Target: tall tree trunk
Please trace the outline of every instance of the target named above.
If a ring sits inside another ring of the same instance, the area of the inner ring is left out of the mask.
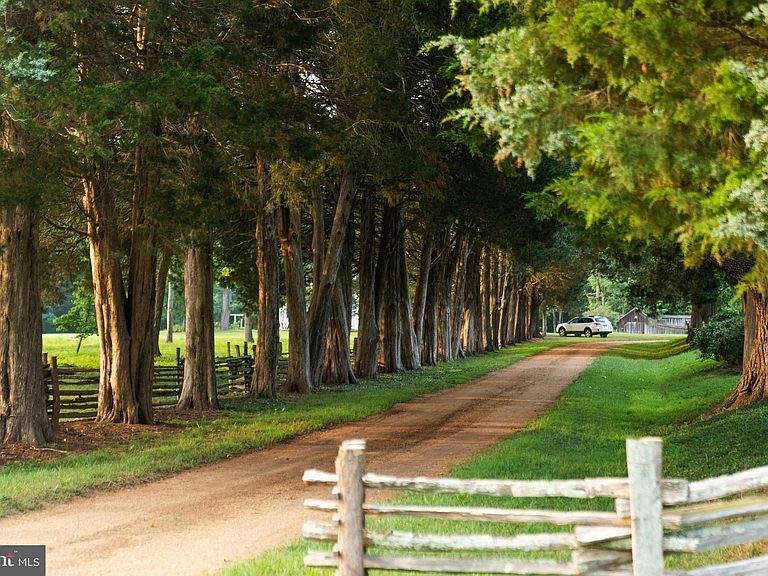
[[[275,397],[280,346],[279,331],[279,269],[275,211],[270,205],[271,196],[268,169],[265,161],[259,156],[257,162],[257,197],[258,207],[256,235],[258,283],[258,333],[253,393],[258,396]]]
[[[500,286],[500,255],[498,249],[493,249],[491,255],[490,299],[491,321],[491,336],[492,348],[495,350],[499,348],[499,332],[501,315],[499,306],[500,298],[499,290]]]
[[[348,311],[343,283],[338,278],[333,297],[333,304],[326,343],[325,366],[323,377],[324,382],[334,384],[354,384],[356,381],[350,361],[349,341],[350,337],[347,315]]]
[[[311,199],[311,214],[313,226],[312,245],[313,275],[313,291],[318,290],[321,280],[326,251],[325,242],[325,219],[322,189],[316,185],[312,190]]]
[[[213,271],[212,252],[210,241],[195,241],[187,248],[184,269],[184,293],[186,314],[185,331],[185,351],[183,385],[177,405],[179,410],[212,410],[218,408],[218,404],[215,371],[213,292]]]
[[[325,362],[323,381],[330,384],[353,384],[357,382],[352,366],[350,354],[350,340],[352,305],[352,258],[355,248],[354,243],[355,235],[353,227],[348,225],[333,295],[333,299],[326,343]]]
[[[437,283],[434,278],[440,270],[440,261],[441,257],[434,265],[435,268],[431,274],[433,280],[428,283],[424,320],[422,348],[422,352],[421,357],[423,365],[436,365],[438,360],[438,336],[439,314],[439,296]]]
[[[455,289],[452,307],[453,327],[452,331],[453,339],[453,353],[454,357],[462,358],[465,357],[465,350],[463,344],[463,339],[462,328],[464,320],[465,304],[466,300],[467,266],[470,249],[470,242],[466,240],[461,244],[459,260],[456,267],[456,272],[453,282]]]
[[[174,326],[174,307],[175,289],[173,283],[169,281],[167,288],[166,318],[166,342],[169,343],[173,342]]]
[[[424,235],[423,243],[420,257],[419,270],[414,302],[414,316],[413,323],[417,342],[421,343],[423,339],[424,320],[427,298],[427,289],[430,278],[430,273],[432,266],[432,258],[434,250],[434,233],[431,228],[428,228]]]
[[[251,313],[246,312],[244,315],[243,325],[244,331],[244,341],[250,343],[254,343],[253,324],[253,318]]]
[[[162,356],[159,345],[159,339],[162,326],[162,315],[165,302],[165,294],[172,255],[168,249],[162,251],[158,265],[158,269],[155,290],[154,332],[155,336],[153,340],[155,344],[155,356]]]
[[[493,351],[492,322],[492,301],[491,294],[492,290],[491,286],[492,278],[492,257],[490,248],[486,246],[483,250],[481,284],[481,304],[482,326],[482,339],[484,351]]]
[[[421,359],[423,365],[436,365],[439,357],[440,307],[442,285],[441,282],[445,275],[449,256],[449,232],[446,230],[441,233],[434,243],[441,248],[439,254],[433,261],[427,284],[423,330]]]
[[[375,378],[378,370],[378,350],[379,332],[377,318],[375,287],[376,265],[376,245],[375,196],[371,193],[367,193],[362,198],[360,210],[360,239],[358,271],[359,285],[359,297],[358,301],[359,315],[357,345],[355,364],[355,374],[361,378]]]
[[[398,372],[404,369],[402,362],[400,307],[399,302],[400,298],[399,289],[400,284],[397,278],[399,272],[398,255],[398,224],[400,217],[400,207],[387,205],[384,210],[379,255],[377,266],[377,304],[380,334],[381,360],[385,372]]]
[[[757,292],[753,290],[746,290],[742,296],[742,302],[744,325],[744,339],[742,361],[742,368],[747,364],[751,357],[752,352],[757,335],[757,321],[756,298]]]
[[[509,283],[509,291],[507,298],[506,313],[507,319],[505,325],[505,343],[508,345],[515,345],[515,335],[516,309],[518,302],[518,289],[517,276],[515,273],[511,273]]]
[[[221,330],[225,331],[230,329],[231,309],[231,292],[230,288],[226,287],[222,289],[222,305],[220,317],[220,326]]]
[[[20,205],[0,206],[0,444],[18,442],[40,445],[52,439],[53,433],[46,414],[46,401],[42,370],[42,332],[38,261],[38,239],[37,216],[35,207]]]
[[[154,381],[155,326],[154,322],[156,273],[157,268],[156,247],[156,224],[148,216],[146,210],[156,186],[156,176],[150,167],[150,150],[148,145],[139,145],[135,155],[135,183],[132,201],[132,223],[128,279],[128,304],[130,339],[130,362],[131,376],[136,393],[140,423],[153,423],[152,392]]]
[[[309,312],[311,373],[313,385],[318,385],[322,380],[325,357],[325,341],[329,326],[333,301],[332,297],[339,270],[355,193],[354,183],[350,173],[344,172],[341,177],[337,204],[327,250],[322,267],[322,272],[314,288]]]
[[[452,331],[453,327],[452,310],[452,285],[459,257],[460,245],[462,241],[461,234],[457,233],[451,244],[451,248],[447,252],[446,257],[440,268],[440,273],[437,280],[437,291],[439,302],[438,347],[438,360],[445,362],[453,361],[453,342]]]
[[[308,324],[305,297],[305,282],[300,233],[301,229],[300,213],[287,205],[284,195],[279,212],[279,224],[280,244],[283,257],[286,291],[286,300],[289,323],[289,354],[286,387],[286,391],[307,394],[311,387]]]
[[[499,309],[500,309],[499,336],[498,335],[500,347],[505,347],[509,344],[507,334],[509,322],[509,305],[511,286],[510,264],[505,258],[503,261],[503,276],[501,286]]]
[[[738,407],[768,400],[768,296],[754,288],[749,288],[743,296],[744,310],[744,322],[745,338],[742,376],[736,388],[725,402],[727,407]]]
[[[140,423],[137,397],[132,376],[130,354],[130,335],[126,296],[120,264],[120,253],[116,227],[117,217],[113,196],[104,190],[101,182],[94,180],[85,180],[83,204],[88,218],[88,233],[97,325],[100,344],[100,378],[97,420],[108,422]]]
[[[515,343],[520,343],[524,340],[522,327],[523,323],[522,319],[524,316],[524,295],[523,281],[519,277],[516,282],[515,305],[514,319],[513,334]]]
[[[463,313],[462,340],[463,347],[465,355],[473,355],[478,352],[477,343],[478,338],[477,329],[477,320],[479,316],[479,254],[477,249],[473,248],[469,253],[466,262],[466,274],[465,301]]]
[[[404,238],[405,232],[401,216],[399,224],[398,243],[398,265],[397,276],[399,284],[398,288],[400,309],[399,314],[401,325],[401,356],[404,367],[409,370],[417,370],[421,368],[420,347],[412,321],[413,315],[413,308],[411,299]]]

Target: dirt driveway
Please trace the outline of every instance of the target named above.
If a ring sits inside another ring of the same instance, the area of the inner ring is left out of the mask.
[[[385,413],[356,423],[314,433],[279,445],[138,486],[94,494],[37,511],[0,520],[0,540],[15,544],[47,544],[48,575],[134,575],[195,575],[238,562],[295,539],[308,513],[302,509],[302,499],[327,494],[327,488],[303,486],[300,478],[307,467],[330,470],[341,439],[364,438],[368,441],[369,471],[403,475],[438,475],[525,426],[551,406],[565,387],[609,345],[593,340],[544,352],[472,382],[400,404]]]

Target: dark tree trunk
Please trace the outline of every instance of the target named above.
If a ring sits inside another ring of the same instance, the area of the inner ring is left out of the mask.
[[[519,279],[516,285],[514,324],[514,339],[516,343],[520,343],[524,341],[523,329],[525,310],[525,304],[523,280]]]
[[[401,356],[404,367],[409,370],[417,370],[421,368],[420,347],[412,321],[413,315],[413,309],[410,292],[405,246],[405,232],[401,217],[399,222],[398,245],[398,265],[397,276],[399,284],[398,288],[400,309],[399,314],[401,324]]]
[[[466,262],[466,274],[465,303],[463,313],[462,340],[464,351],[466,355],[472,355],[477,354],[478,350],[477,344],[478,338],[477,327],[479,315],[479,292],[480,288],[479,259],[479,253],[475,247],[469,252]]]
[[[313,291],[318,289],[321,279],[325,256],[325,221],[323,197],[322,192],[319,186],[315,186],[312,191],[311,202],[311,214],[313,226],[312,247],[313,271]]]
[[[398,243],[400,208],[387,205],[384,210],[379,254],[376,277],[377,283],[377,306],[380,330],[381,362],[385,372],[397,372],[403,370],[401,341],[400,300],[398,275],[399,271],[398,257],[399,257]]]
[[[452,331],[453,327],[452,308],[452,282],[456,273],[456,267],[459,260],[459,254],[462,235],[458,234],[451,244],[451,249],[447,251],[446,256],[440,267],[440,271],[437,281],[437,289],[439,304],[438,347],[438,360],[446,362],[453,361],[453,342]]]
[[[503,277],[501,287],[499,309],[500,307],[499,338],[499,343],[501,347],[505,347],[509,344],[508,337],[509,315],[509,306],[511,287],[511,281],[510,266],[508,261],[503,260]]]
[[[286,391],[304,394],[310,392],[311,385],[308,324],[305,297],[305,282],[300,233],[301,229],[300,213],[288,206],[284,197],[279,212],[280,242],[285,272],[286,300],[289,323],[289,352]]]
[[[438,335],[439,313],[439,304],[437,282],[433,279],[439,268],[439,262],[435,262],[435,269],[432,274],[433,280],[429,282],[427,289],[427,298],[424,319],[424,327],[421,358],[423,365],[436,365],[438,358]]]
[[[413,322],[416,338],[419,343],[423,341],[424,320],[427,298],[427,290],[430,277],[430,272],[432,268],[432,258],[434,250],[434,234],[431,228],[428,228],[424,235],[423,243],[420,258],[418,277],[414,301],[414,318]]]
[[[499,290],[500,266],[500,262],[498,250],[493,249],[491,253],[490,301],[491,319],[491,338],[492,348],[495,350],[499,348],[499,337],[498,339],[500,325]]]
[[[350,335],[347,315],[348,311],[343,284],[337,280],[336,286],[333,297],[333,304],[326,345],[326,363],[323,381],[327,383],[338,384],[355,384],[356,380],[351,366],[349,344]]]
[[[162,356],[159,345],[160,334],[162,327],[162,315],[165,304],[165,294],[172,255],[169,250],[163,250],[158,265],[158,269],[155,290],[155,299],[154,326],[155,336],[153,340],[155,345],[155,356]]]
[[[250,343],[254,343],[253,324],[253,318],[251,313],[245,313],[243,322],[244,326],[244,341]]]
[[[231,291],[228,287],[224,287],[222,291],[222,304],[220,318],[220,326],[221,330],[225,331],[230,329],[231,309]]]
[[[314,288],[309,314],[311,371],[313,385],[318,385],[322,379],[325,362],[325,340],[328,332],[333,301],[332,297],[338,275],[355,193],[353,180],[351,174],[344,172],[341,177],[337,204],[327,250],[323,263],[322,272]]]
[[[166,317],[166,342],[169,343],[173,342],[174,326],[174,307],[175,289],[173,283],[168,282],[167,292]]]
[[[768,400],[768,297],[763,293],[753,288],[749,288],[743,295],[744,309],[745,340],[742,376],[736,388],[725,402],[727,407],[738,407]]]
[[[756,292],[751,290],[746,290],[742,296],[742,304],[744,324],[744,339],[742,359],[742,367],[747,364],[751,357],[753,348],[757,335],[757,327]]]
[[[515,345],[515,340],[516,309],[518,302],[518,292],[517,275],[511,272],[507,298],[506,313],[507,319],[505,325],[505,341],[507,345]]]
[[[437,240],[437,245],[441,246],[440,252],[432,264],[427,285],[426,303],[425,308],[421,359],[423,365],[437,365],[439,348],[440,300],[441,280],[444,276],[448,257],[448,231],[443,231]]]
[[[258,284],[258,339],[256,345],[256,364],[254,372],[254,385],[252,390],[254,395],[274,397],[276,392],[277,373],[280,350],[279,327],[279,261],[275,211],[270,206],[270,186],[267,165],[262,158],[258,157],[256,162],[257,166],[257,188],[256,192],[258,205],[256,233]]]
[[[378,348],[379,334],[377,318],[375,288],[376,266],[376,247],[375,196],[370,193],[363,195],[360,210],[360,239],[358,271],[359,279],[359,316],[355,371],[357,376],[361,378],[375,378],[378,368]]]
[[[492,278],[492,257],[490,248],[486,246],[483,250],[481,284],[482,344],[483,351],[493,351],[492,323],[492,299],[491,294],[492,290],[491,286]]]
[[[464,241],[461,245],[459,260],[456,267],[456,273],[453,282],[455,289],[452,308],[453,326],[452,332],[453,338],[453,353],[454,357],[464,358],[465,354],[465,350],[463,344],[463,339],[462,328],[464,320],[465,304],[467,296],[466,294],[467,276],[467,266],[470,249],[470,241]]]
[[[0,206],[0,444],[18,442],[40,445],[52,439],[53,433],[46,414],[46,397],[43,383],[42,364],[42,332],[38,261],[38,234],[36,210],[30,206],[20,205]]]
[[[187,249],[184,267],[185,333],[185,351],[183,385],[177,405],[178,410],[213,410],[218,408],[218,404],[215,371],[213,292],[213,271],[212,250],[209,240],[194,241]]]

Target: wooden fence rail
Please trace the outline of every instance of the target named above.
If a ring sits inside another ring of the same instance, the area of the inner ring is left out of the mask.
[[[306,566],[335,568],[340,576],[365,576],[369,569],[422,572],[539,575],[648,576],[755,576],[768,574],[768,556],[683,571],[665,571],[664,553],[695,553],[768,539],[768,495],[742,496],[746,492],[768,488],[768,466],[696,482],[662,478],[662,441],[656,437],[627,441],[628,478],[601,478],[577,480],[468,480],[395,477],[365,472],[365,441],[357,440],[343,441],[338,454],[335,474],[310,469],[304,473],[304,482],[331,484],[333,500],[308,499],[304,502],[308,509],[332,513],[331,523],[306,522],[302,533],[307,539],[336,542],[332,552],[310,552],[305,558]],[[606,497],[615,499],[615,511],[607,512],[378,504],[365,501],[368,489],[406,490],[492,496],[589,498]],[[513,536],[426,534],[399,531],[377,532],[365,528],[368,515],[419,517],[455,520],[546,524],[572,527],[571,531],[528,533]],[[367,548],[430,552],[493,552],[570,551],[569,561],[509,556],[504,558],[370,555]]]
[[[47,397],[48,415],[55,428],[61,420],[93,419],[96,415],[98,398],[99,369],[59,365],[56,356],[43,355],[44,381]],[[256,360],[254,347],[245,341],[241,350],[240,344],[226,343],[228,355],[215,358],[218,395],[226,395],[234,392],[250,390]],[[184,358],[181,354],[181,349],[177,347],[175,365],[157,365],[154,369],[153,404],[157,407],[176,405],[181,390],[184,368]],[[280,343],[280,356],[278,362],[278,379],[282,381],[286,380],[288,363],[287,354]],[[351,353],[354,358],[357,342],[355,337]]]
[[[61,420],[95,419],[98,401],[99,369],[59,365],[57,357],[43,354],[44,385],[46,389],[48,413],[53,426],[57,426]],[[239,345],[235,346],[237,356],[216,357],[215,363],[218,393],[223,396],[239,390],[245,391],[250,388],[254,364],[254,359],[250,354],[248,343],[244,343],[242,354]],[[159,365],[154,367],[153,405],[158,407],[175,405],[179,396],[183,379],[184,361],[180,348],[176,348],[176,360],[174,365]],[[228,342],[228,351],[232,347]]]

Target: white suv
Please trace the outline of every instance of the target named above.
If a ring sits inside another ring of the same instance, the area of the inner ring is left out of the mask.
[[[565,323],[558,324],[556,330],[559,335],[564,337],[570,334],[581,336],[591,337],[598,333],[602,338],[606,338],[613,331],[613,327],[611,323],[606,317],[600,316],[585,316],[583,317],[576,317]]]

